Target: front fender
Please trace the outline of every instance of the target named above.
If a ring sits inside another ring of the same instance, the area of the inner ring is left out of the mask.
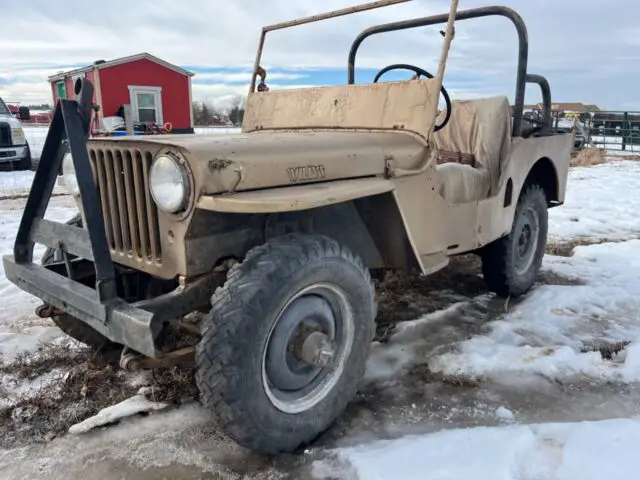
[[[394,183],[386,179],[375,177],[354,179],[273,188],[229,194],[203,195],[197,202],[196,207],[205,210],[229,213],[273,213],[306,210],[344,202],[388,192],[394,190]]]

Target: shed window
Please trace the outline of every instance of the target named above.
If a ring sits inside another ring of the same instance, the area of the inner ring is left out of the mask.
[[[152,123],[163,124],[162,110],[161,87],[129,86],[131,107],[135,121],[143,123]]]

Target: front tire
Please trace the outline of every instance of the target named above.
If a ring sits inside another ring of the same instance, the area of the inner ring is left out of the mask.
[[[502,297],[516,297],[524,294],[534,285],[541,267],[547,240],[548,220],[547,199],[544,191],[537,183],[525,186],[519,198],[514,217],[512,230],[510,234],[493,242],[485,247],[481,254],[482,262],[482,272],[488,289]]]
[[[196,379],[204,406],[212,412],[220,428],[235,441],[252,450],[271,454],[291,451],[311,441],[335,420],[355,394],[364,370],[375,328],[374,320],[376,313],[374,288],[368,271],[356,255],[330,238],[319,235],[288,234],[274,239],[251,250],[243,261],[230,270],[225,284],[212,296],[212,308],[205,320],[202,339],[196,351],[197,370]]]

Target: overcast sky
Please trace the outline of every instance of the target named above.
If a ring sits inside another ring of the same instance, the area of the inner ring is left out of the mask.
[[[46,77],[61,70],[88,65],[94,61],[147,52],[195,72],[192,91],[196,100],[206,98],[221,105],[234,95],[245,95],[261,26],[352,5],[364,0],[219,0],[156,0],[150,1],[110,0],[104,3],[85,0],[0,0],[0,94],[6,101],[51,102],[51,92]],[[545,75],[551,84],[554,101],[596,104],[605,109],[640,109],[640,21],[640,2],[629,0],[502,0],[502,4],[516,9],[526,21],[529,37],[529,72]],[[275,88],[345,83],[348,48],[358,32],[370,25],[446,12],[450,3],[445,0],[415,0],[395,6],[271,33],[267,37],[263,64],[269,71],[267,84]],[[444,84],[455,98],[506,94],[513,102],[518,38],[513,26],[506,18],[489,18],[458,22]],[[378,69],[390,63],[409,62],[435,73],[442,37],[437,33],[441,26],[380,35],[364,41],[358,60],[358,82],[370,81]],[[491,5],[492,1],[460,0],[460,9]],[[539,91],[529,86],[527,102],[539,102]]]

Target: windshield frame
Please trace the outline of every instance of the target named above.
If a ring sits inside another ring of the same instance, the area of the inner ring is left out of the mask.
[[[322,14],[314,15],[290,21],[269,25],[262,28],[258,47],[254,64],[250,86],[249,93],[253,93],[256,88],[256,81],[260,67],[261,60],[265,42],[266,34],[272,31],[288,28],[305,24],[352,14],[407,2],[412,0],[380,0],[372,2],[329,12]]]

